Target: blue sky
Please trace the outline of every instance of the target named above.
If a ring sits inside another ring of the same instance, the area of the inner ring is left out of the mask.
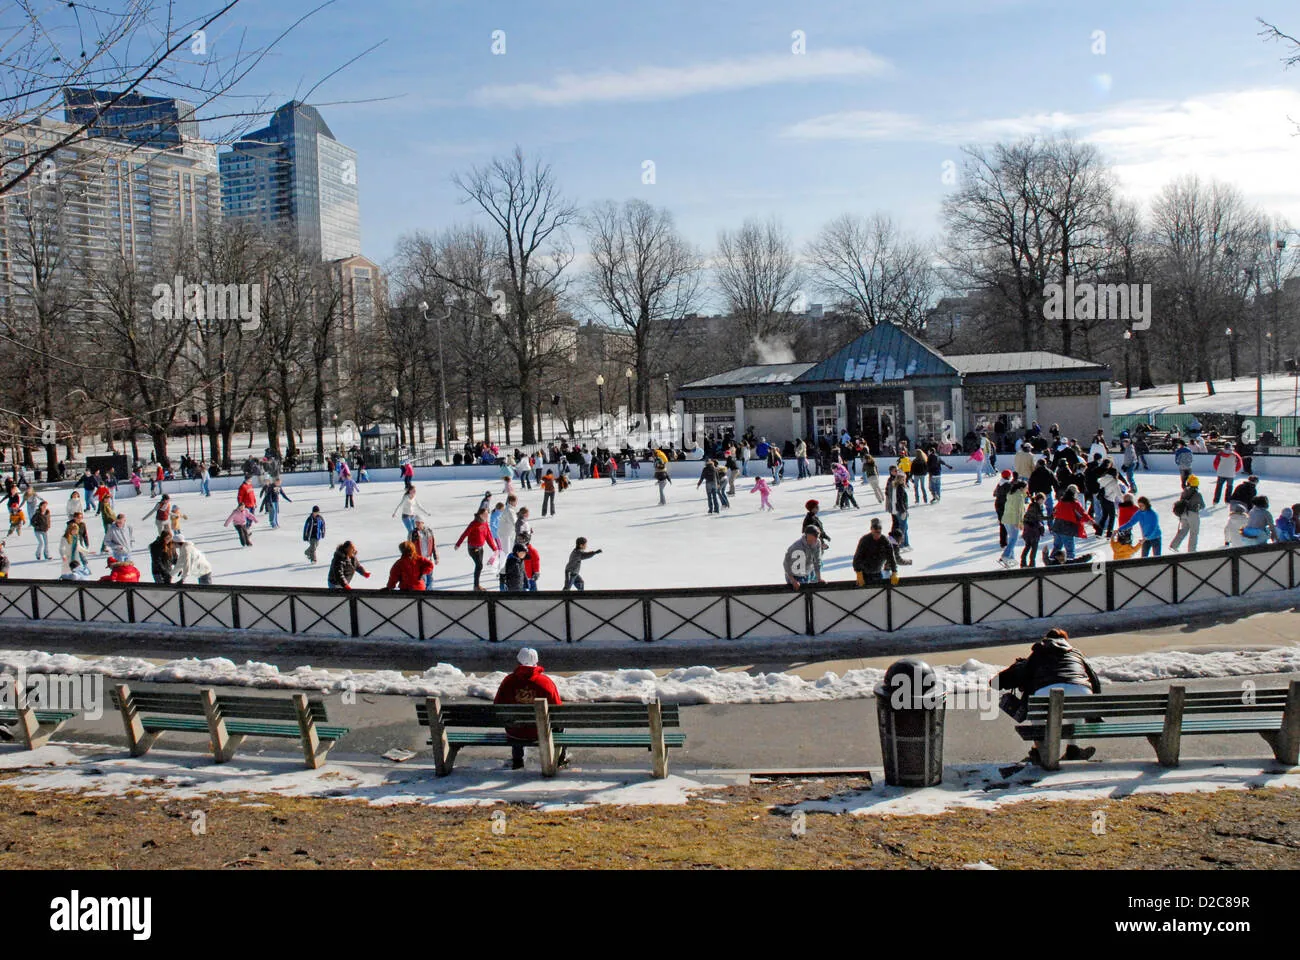
[[[1294,3],[1174,0],[1099,0],[1085,4],[1016,0],[802,0],[796,3],[761,0],[466,0],[341,0],[299,27],[244,86],[280,102],[304,93],[326,73],[375,42],[383,46],[319,87],[312,96],[339,139],[359,150],[363,251],[383,263],[402,232],[439,229],[468,217],[449,175],[519,146],[552,162],[564,189],[579,202],[638,197],[671,209],[688,238],[708,251],[720,227],[738,226],[746,217],[779,216],[799,243],[838,213],[886,211],[922,237],[938,235],[944,161],[960,161],[960,145],[1065,129],[1093,141],[1115,161],[1123,190],[1141,202],[1178,173],[1194,172],[1235,182],[1260,206],[1300,221],[1300,140],[1287,115],[1300,122],[1300,69],[1283,70],[1280,47],[1258,37],[1257,15],[1300,35],[1300,10]],[[230,28],[212,38],[217,51],[246,27],[248,42],[262,43],[311,5],[297,0],[257,0],[240,5]],[[492,54],[494,30],[505,31],[506,54]],[[641,183],[645,160],[655,162],[655,184]],[[795,30],[804,31],[806,53],[791,52]],[[1105,54],[1093,53],[1097,30],[1105,31]]]

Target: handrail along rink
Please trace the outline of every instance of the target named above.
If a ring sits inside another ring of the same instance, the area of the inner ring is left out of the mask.
[[[1096,570],[1089,566],[1012,569],[970,574],[921,575],[862,587],[847,581],[793,591],[787,585],[567,592],[492,593],[464,591],[399,592],[251,586],[127,584],[23,579],[0,580],[0,623],[57,622],[259,631],[301,636],[442,641],[601,643],[605,642],[716,641],[886,633],[912,628],[966,626],[1113,612],[1277,592],[1297,587],[1296,542],[1111,562]]]

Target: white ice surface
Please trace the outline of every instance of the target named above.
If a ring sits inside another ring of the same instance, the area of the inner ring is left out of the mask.
[[[781,583],[784,551],[799,535],[807,499],[820,500],[823,522],[832,540],[822,571],[828,581],[851,581],[853,549],[878,515],[888,530],[890,519],[861,480],[855,485],[859,510],[836,511],[830,477],[786,481],[773,489],[774,512],[759,513],[759,496],[748,493],[753,479],[741,479],[730,510],[710,517],[703,492],[687,477],[668,487],[669,504],[660,507],[651,479],[625,481],[583,480],[557,496],[559,516],[540,518],[541,491],[520,491],[520,504],[533,512],[534,542],[541,556],[541,588],[555,590],[563,586],[563,567],[578,535],[605,552],[582,563],[587,589],[637,589]],[[216,584],[324,587],[334,546],[352,539],[372,579],[355,578],[354,588],[382,589],[406,529],[391,515],[402,495],[401,483],[362,483],[355,510],[342,510],[342,495],[324,485],[291,488],[292,503],[283,504],[280,529],[271,530],[261,512],[249,548],[240,548],[233,529],[222,526],[235,504],[235,492],[179,493],[174,498],[187,516],[183,531],[210,558]],[[999,570],[998,525],[993,511],[993,480],[977,485],[964,457],[950,457],[947,461],[966,470],[945,471],[941,504],[914,504],[909,515],[912,565],[902,567],[902,575]],[[500,482],[450,480],[417,483],[418,499],[431,510],[441,561],[435,572],[435,588],[464,590],[472,585],[472,562],[466,550],[452,548],[488,489],[494,503],[505,500]],[[1137,477],[1140,492],[1152,498],[1168,545],[1178,525],[1170,510],[1179,490],[1177,475],[1140,472]],[[13,578],[56,578],[61,570],[58,560],[36,562],[34,536],[29,530],[7,539]],[[152,520],[142,519],[151,501],[148,497],[122,500],[135,534],[135,558],[145,581],[150,579],[148,544],[155,536]],[[302,526],[314,503],[323,507],[328,534],[314,566],[303,556]],[[1300,498],[1300,482],[1264,479],[1259,491],[1271,498],[1274,515]],[[1221,548],[1226,509],[1222,504],[1202,516],[1200,549]],[[58,539],[67,493],[50,492]],[[1079,543],[1080,552],[1098,550],[1110,561],[1104,541],[1093,539]],[[102,527],[90,518],[91,549],[102,542]],[[91,566],[96,578],[106,573],[106,560],[96,555]],[[483,586],[497,589],[495,572],[486,571]],[[1203,492],[1210,501],[1214,478],[1203,477]],[[1010,455],[1001,455],[998,466],[1010,467]]]

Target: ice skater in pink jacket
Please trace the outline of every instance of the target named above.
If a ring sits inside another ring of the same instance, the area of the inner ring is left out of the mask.
[[[760,510],[764,510],[773,511],[774,509],[770,501],[771,489],[767,480],[761,476],[755,478],[754,486],[750,490],[751,493],[758,492],[761,499]]]

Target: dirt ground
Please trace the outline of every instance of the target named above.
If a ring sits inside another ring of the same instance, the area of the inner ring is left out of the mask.
[[[855,780],[789,780],[711,791],[681,807],[595,807],[557,812],[507,805],[449,808],[410,805],[375,807],[352,801],[255,796],[179,801],[14,790],[0,782],[0,868],[224,869],[347,868],[958,868],[981,861],[998,868],[1222,869],[1233,868],[1300,869],[1300,791],[1280,789],[1141,796],[1105,801],[1023,802],[988,811],[964,810],[929,816],[790,815],[782,806],[803,799],[827,799],[866,786]]]

